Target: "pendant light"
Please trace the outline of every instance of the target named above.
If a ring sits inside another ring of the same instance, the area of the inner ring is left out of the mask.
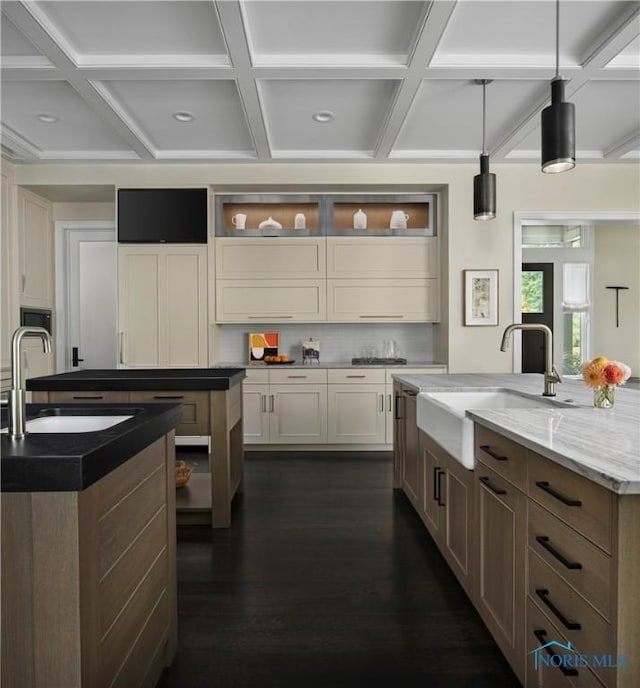
[[[555,76],[551,83],[551,104],[543,109],[541,117],[541,170],[545,173],[558,173],[568,171],[575,167],[575,104],[564,101],[564,92],[565,82],[559,75],[559,0],[556,0],[556,71]]]
[[[482,153],[480,156],[480,174],[474,177],[474,219],[481,221],[490,220],[496,218],[496,175],[489,172],[489,156],[486,151],[485,140],[486,110],[486,86],[493,81],[489,79],[479,79],[474,82],[483,87]]]

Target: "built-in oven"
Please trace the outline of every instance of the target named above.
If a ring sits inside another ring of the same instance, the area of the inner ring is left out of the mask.
[[[20,312],[20,322],[21,326],[42,327],[51,335],[52,333],[52,314],[51,310],[25,307],[21,307]]]

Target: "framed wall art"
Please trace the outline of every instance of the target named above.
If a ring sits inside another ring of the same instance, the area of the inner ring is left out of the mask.
[[[464,270],[464,326],[498,326],[498,270]]]

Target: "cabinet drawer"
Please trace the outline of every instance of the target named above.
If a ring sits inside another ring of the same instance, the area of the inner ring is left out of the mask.
[[[494,432],[477,424],[475,424],[475,457],[489,466],[497,473],[512,483],[520,489],[526,492],[526,482],[527,460],[525,448]]]
[[[610,625],[549,566],[535,553],[529,552],[529,581],[528,590],[529,596],[570,643],[586,655],[612,654],[612,630]],[[593,666],[593,670],[607,685],[611,674],[611,668]]]
[[[78,403],[87,404],[94,403],[98,404],[111,403],[128,403],[130,398],[130,392],[126,391],[59,391],[55,392],[49,392],[49,403]]]
[[[528,539],[530,551],[534,552],[581,594],[607,619],[611,620],[611,594],[610,587],[612,576],[612,562],[611,558],[568,526],[531,500],[529,506],[529,520]]]
[[[209,435],[209,394],[205,391],[139,391],[131,392],[131,402],[150,403],[182,403],[182,418],[175,430],[176,436],[198,436]]]
[[[318,369],[280,368],[269,370],[269,381],[273,384],[307,384],[311,383],[318,384],[327,382],[327,369]]]
[[[557,666],[552,665],[551,653],[565,654],[564,649],[554,646],[536,651],[536,647],[541,647],[553,641],[567,645],[568,641],[549,621],[548,617],[542,612],[532,600],[528,598],[527,605],[527,618],[526,645],[527,651],[526,684],[527,688],[602,688],[602,684],[587,667],[567,667],[567,673]],[[575,648],[576,652],[580,652],[581,648]]]
[[[246,376],[243,382],[246,383],[267,384],[269,381],[269,371],[263,367],[259,368],[255,367],[254,368],[248,367],[246,369]]]
[[[532,452],[528,454],[528,491],[530,496],[579,532],[606,551],[611,553],[613,514],[615,495],[605,488],[563,467]]]
[[[351,384],[365,384],[369,383],[378,384],[384,384],[385,380],[385,372],[383,368],[373,369],[365,369],[358,367],[354,369],[328,369],[328,383]]]

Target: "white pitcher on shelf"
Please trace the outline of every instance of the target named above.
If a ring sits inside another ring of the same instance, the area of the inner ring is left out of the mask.
[[[360,208],[353,216],[353,229],[367,229],[367,216],[365,212]]]

